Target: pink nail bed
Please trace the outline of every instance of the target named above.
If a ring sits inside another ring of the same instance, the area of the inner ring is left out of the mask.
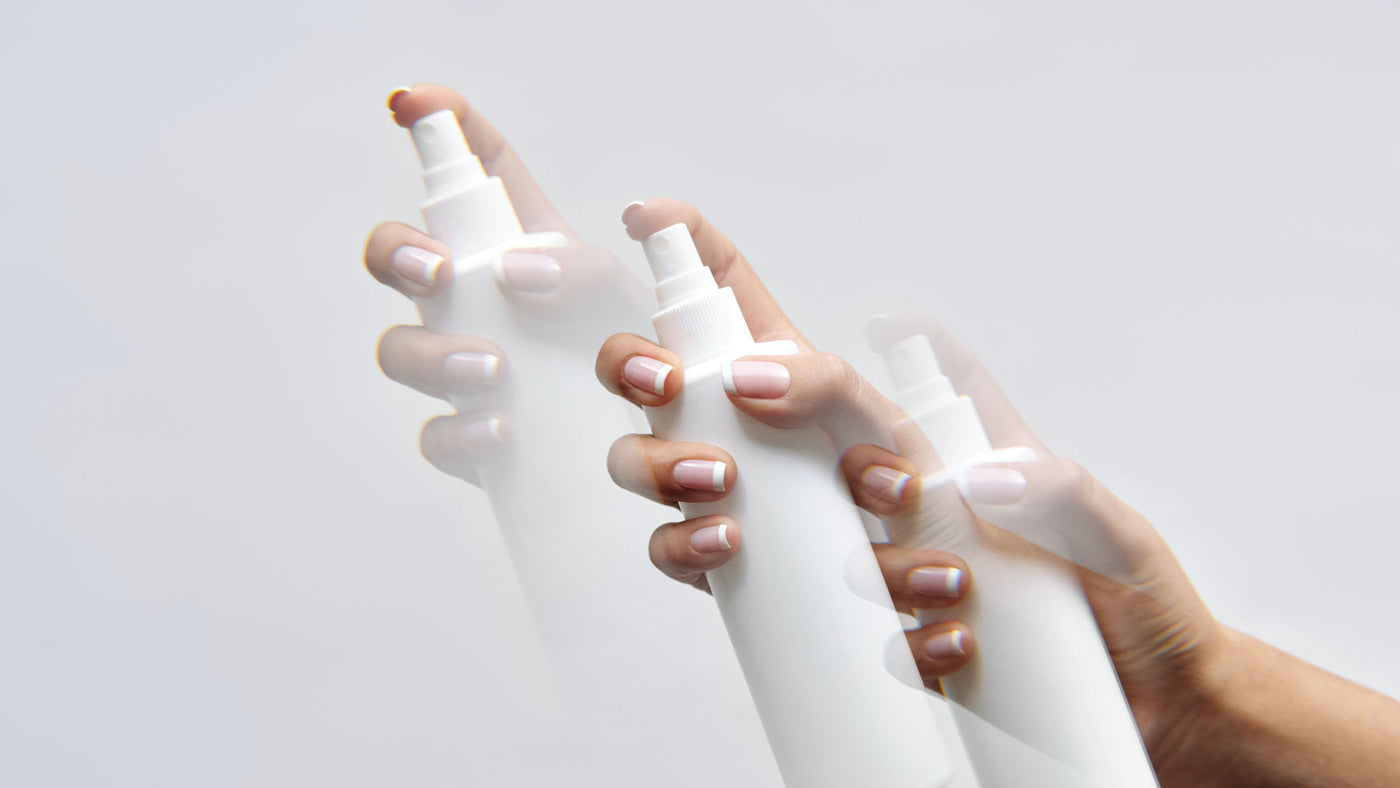
[[[702,460],[684,460],[673,466],[673,478],[680,487],[691,490],[720,492],[725,490],[725,475],[727,468],[726,462]]]
[[[964,642],[964,631],[955,629],[948,632],[941,633],[929,638],[924,645],[924,650],[929,659],[942,660],[964,657],[967,653]]]
[[[500,284],[509,289],[526,292],[547,292],[556,289],[562,280],[562,271],[558,262],[553,258],[545,254],[515,251],[504,253],[500,259],[497,273]]]
[[[469,352],[456,352],[445,356],[443,362],[444,374],[450,382],[472,386],[497,385],[500,358],[495,355]]]
[[[789,371],[783,364],[764,361],[735,361],[722,367],[722,380],[725,390],[731,394],[749,398],[773,399],[783,397],[790,389],[791,377]]]
[[[462,427],[460,434],[463,441],[469,446],[476,447],[497,446],[504,445],[504,436],[501,418],[496,417],[489,417],[484,419],[471,422]]]
[[[964,493],[970,502],[991,505],[1008,505],[1017,503],[1024,497],[1027,487],[1027,479],[1021,473],[1011,468],[989,467],[972,467],[965,472],[964,483]]]
[[[690,537],[690,545],[696,552],[707,553],[730,549],[731,545],[727,536],[728,523],[723,523],[718,525],[702,528],[692,533]]]
[[[409,245],[396,247],[391,256],[390,263],[394,271],[405,279],[426,287],[432,287],[435,283],[438,268],[444,260],[442,256],[425,249]]]
[[[904,489],[912,478],[910,475],[888,467],[875,465],[868,468],[861,474],[861,484],[868,493],[881,500],[891,503],[898,503],[901,499]]]
[[[659,395],[664,394],[666,380],[673,368],[671,365],[645,356],[632,356],[625,362],[623,370],[623,378],[632,385],[643,390]]]
[[[910,589],[921,595],[931,597],[955,598],[961,595],[962,570],[954,567],[921,567],[910,572],[907,579]]]

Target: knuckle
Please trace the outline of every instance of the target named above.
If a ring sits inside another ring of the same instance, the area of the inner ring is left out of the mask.
[[[675,578],[683,574],[682,568],[683,564],[680,547],[677,540],[673,538],[676,531],[676,523],[665,523],[653,531],[649,544],[649,556],[654,566],[668,576]]]
[[[1053,482],[1048,496],[1052,505],[1063,508],[1076,507],[1083,507],[1093,502],[1098,485],[1097,479],[1083,466],[1076,461],[1060,458],[1050,460],[1053,464]]]
[[[853,391],[858,385],[860,378],[852,365],[843,358],[835,354],[823,352],[817,354],[816,365],[821,382],[823,390],[830,395],[841,396]]]
[[[439,416],[428,420],[422,425],[419,435],[419,445],[420,451],[424,458],[434,465],[441,467],[448,459],[444,437],[446,429],[446,424],[451,417]]]
[[[380,337],[376,346],[376,358],[381,371],[389,378],[395,380],[401,379],[402,371],[402,358],[407,340],[412,327],[405,325],[395,325],[386,330]]]
[[[614,483],[622,487],[626,488],[627,475],[626,470],[629,466],[632,458],[636,456],[640,436],[633,434],[621,436],[612,443],[607,454],[606,465],[608,472]]]

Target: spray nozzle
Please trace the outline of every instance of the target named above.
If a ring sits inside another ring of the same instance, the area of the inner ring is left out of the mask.
[[[919,424],[945,466],[953,466],[990,457],[993,451],[971,399],[965,396],[958,396],[950,380],[942,371],[927,335],[918,334],[897,342],[885,352],[884,358],[895,387],[894,401]]]
[[[905,339],[890,347],[886,354],[886,361],[895,386],[900,389],[905,389],[935,377],[943,377],[943,373],[934,352],[930,341],[926,335],[920,334]]]
[[[429,198],[438,197],[453,191],[459,190],[486,179],[486,175],[477,157],[471,152],[455,115],[451,110],[444,109],[421,118],[411,126],[410,132],[423,169],[423,175]]]
[[[704,265],[687,227],[684,223],[677,223],[650,235],[642,243],[644,251],[655,280],[658,300],[662,309],[719,289],[712,275]]]

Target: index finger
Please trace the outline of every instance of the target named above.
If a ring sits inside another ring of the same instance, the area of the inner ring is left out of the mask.
[[[526,232],[557,231],[567,236],[571,243],[579,242],[579,237],[563,220],[500,132],[455,90],[436,84],[420,84],[396,90],[388,98],[388,105],[397,124],[408,129],[421,118],[444,109],[450,109],[456,116],[471,150],[480,160],[488,174],[501,178],[523,228]]]

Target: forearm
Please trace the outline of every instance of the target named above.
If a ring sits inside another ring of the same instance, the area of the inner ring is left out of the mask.
[[[1400,702],[1324,671],[1246,635],[1226,629],[1219,657],[1201,676],[1202,686],[1193,714],[1180,720],[1172,733],[1175,740],[1157,763],[1162,786],[1326,786],[1339,788],[1400,785]]]

